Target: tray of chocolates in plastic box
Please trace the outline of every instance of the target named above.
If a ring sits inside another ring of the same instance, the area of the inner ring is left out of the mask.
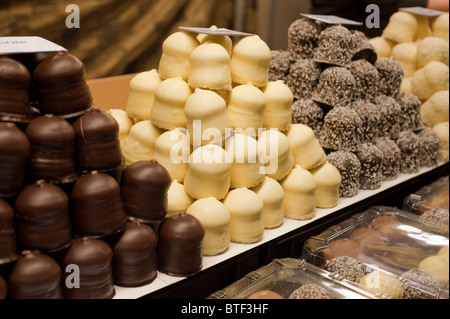
[[[319,267],[324,267],[326,262],[342,256],[348,257],[368,265],[373,265],[380,269],[400,278],[408,278],[408,281],[436,287],[438,284],[438,292],[432,289],[431,296],[448,299],[449,273],[449,229],[436,224],[421,220],[418,215],[396,208],[384,206],[378,206],[371,208],[327,229],[320,234],[310,238],[305,242],[303,256],[307,261]],[[418,274],[411,275],[414,271]],[[431,278],[425,274],[431,274]]]
[[[445,176],[411,194],[404,199],[402,209],[416,214],[420,216],[420,219],[437,223],[445,227],[449,228],[449,176]]]
[[[248,274],[234,283],[210,295],[207,299],[379,299],[380,295],[362,286],[358,286],[343,278],[309,263],[302,259],[284,258],[286,259],[276,259],[269,264],[258,269]]]

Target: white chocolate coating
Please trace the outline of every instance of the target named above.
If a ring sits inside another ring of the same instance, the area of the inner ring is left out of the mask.
[[[390,41],[380,36],[381,37],[376,37],[369,40],[370,43],[374,48],[377,54],[378,58],[377,57],[378,60],[391,57],[392,53],[393,43]]]
[[[167,131],[163,133],[156,139],[154,147],[154,159],[158,161],[158,163],[165,167],[171,176],[172,180],[176,179],[181,183],[183,183],[188,166],[190,154],[190,145],[189,138],[184,129],[176,129],[171,131]]]
[[[392,57],[396,59],[402,66],[404,71],[404,77],[411,77],[417,69],[418,58],[417,57],[417,46],[415,42],[406,42],[395,45],[392,51]]]
[[[412,87],[412,81],[411,77],[404,77],[401,84],[400,89],[400,93],[404,93],[413,94]]]
[[[131,128],[127,138],[122,146],[122,152],[125,159],[125,164],[130,165],[138,161],[152,160],[154,152],[154,145],[157,138],[163,133],[160,129],[156,127],[149,121],[142,121],[133,125]]]
[[[159,64],[159,74],[162,79],[175,78],[179,76],[183,78],[187,82],[190,70],[190,63],[189,59],[192,52],[200,43],[194,35],[189,32],[184,31],[180,31],[172,34],[166,38],[162,45],[162,52]]]
[[[334,207],[338,204],[339,198],[339,188],[342,182],[342,177],[339,171],[335,166],[328,162],[326,162],[318,167],[311,170],[310,172],[314,177],[316,181],[316,190],[315,194],[316,202],[316,207],[321,208],[330,208]]]
[[[128,116],[127,112],[121,109],[110,109],[106,112],[109,114],[118,122],[119,126],[119,137],[120,143],[122,146],[128,136],[129,132],[131,128],[134,124],[134,121]]]
[[[260,197],[263,202],[264,207],[263,210],[263,219],[264,225],[266,229],[271,229],[279,227],[283,222],[285,215],[283,205],[284,191],[279,182],[271,178],[266,176],[263,181],[257,187],[250,189],[253,191]]]
[[[323,164],[326,160],[326,154],[319,141],[315,136],[314,131],[309,126],[302,124],[292,124],[286,134],[288,138],[291,152],[294,157],[294,164],[302,166],[305,170],[310,170]]]
[[[135,122],[143,120],[150,120],[151,111],[154,101],[155,92],[158,86],[162,81],[156,69],[153,69],[149,71],[139,73],[132,78],[129,85],[129,93],[126,108],[128,114]]]
[[[187,123],[184,111],[184,107],[186,102],[193,92],[189,85],[180,77],[175,78],[170,78],[161,82],[155,93],[155,98],[151,113],[151,120],[154,125],[162,129],[169,130],[173,130],[177,128],[185,128]]]
[[[201,44],[208,42],[216,43],[219,44],[224,47],[230,56],[231,56],[232,52],[232,49],[233,45],[231,37],[226,35],[210,34],[198,34],[197,38]],[[209,28],[212,30],[217,30],[217,26],[214,25]]]
[[[244,37],[234,44],[231,58],[230,67],[233,82],[240,84],[245,84],[249,82],[253,83],[256,87],[263,87],[268,84],[270,62],[272,57],[270,48],[268,46],[258,35]]]
[[[412,77],[412,87],[414,95],[418,96],[420,100],[424,102],[432,96],[436,92],[442,90],[449,90],[449,66],[441,62],[436,61],[432,61],[422,68],[417,70]]]
[[[427,37],[417,42],[417,68],[421,68],[425,66],[429,63],[433,61],[438,61],[443,63],[449,66],[449,43],[441,38],[435,37]]]
[[[194,202],[188,209],[186,213],[196,217],[202,225],[205,231],[205,235],[202,244],[202,253],[206,256],[214,256],[222,253],[228,249],[230,242],[230,234],[228,228],[231,218],[231,216],[226,206],[214,197],[210,197],[208,198],[200,199]]]
[[[270,129],[271,128],[276,128],[282,132],[288,129],[292,120],[292,114],[291,107],[294,101],[294,96],[291,90],[282,80],[270,82],[262,90],[266,98],[267,104],[264,112],[263,123],[264,128]]]
[[[402,283],[391,274],[380,270],[374,270],[360,279],[360,284],[378,293],[382,293],[388,296],[393,299],[401,299],[403,296],[404,288]]]
[[[241,188],[245,187],[250,188],[255,186],[262,182],[265,176],[264,173],[264,165],[261,163],[259,153],[258,142],[252,137],[242,134],[235,134],[227,140],[225,145],[225,149],[233,161],[230,172],[231,178],[231,188]]]
[[[285,217],[289,219],[300,220],[305,220],[314,218],[316,214],[316,201],[315,197],[316,181],[313,175],[307,170],[298,165],[297,165],[286,178],[280,182],[281,185],[285,193],[283,201],[283,206],[285,213]]]
[[[172,182],[169,188],[167,196],[168,196],[168,200],[167,213],[166,217],[183,212],[186,212],[189,207],[194,203],[194,201],[185,190],[183,184],[179,182],[175,179]]]
[[[426,258],[419,263],[418,269],[425,271],[434,277],[440,283],[441,289],[448,285],[449,281],[449,259],[443,256],[439,255],[433,255]]]
[[[232,90],[232,85],[231,72],[229,66],[230,60],[230,56],[224,47],[219,44],[211,42],[205,42],[197,47],[192,53],[190,57],[190,64],[191,66],[189,74],[188,83],[193,89],[199,88],[222,91]]]
[[[449,40],[449,13],[446,13],[439,16],[433,21],[432,26],[432,35],[436,37],[438,37],[448,42]]]
[[[448,122],[443,122],[438,124],[433,127],[433,129],[438,135],[440,140],[439,149],[438,154],[439,152],[439,160],[443,162],[448,162],[449,160],[449,122],[447,121]]]
[[[265,167],[266,175],[278,181],[279,181],[286,177],[290,172],[294,165],[294,157],[290,149],[290,144],[287,136],[275,129],[270,129],[262,132],[259,137],[258,141],[260,152],[261,160]]]
[[[264,205],[260,197],[252,191],[246,188],[239,188],[230,191],[227,195],[223,202],[230,213],[231,217],[230,222],[228,227],[230,236],[232,242],[243,243],[255,243],[261,240],[264,232],[264,223],[262,217]]]
[[[438,91],[431,96],[427,101],[422,104],[420,109],[422,118],[423,124],[427,126],[432,127],[440,123],[449,121],[449,90],[444,90],[442,91]]]
[[[408,42],[414,41],[418,26],[418,22],[414,15],[410,13],[402,11],[398,11],[391,16],[387,25],[385,29],[383,30],[382,35],[384,38],[388,39],[397,43]]]
[[[228,116],[230,120],[232,128],[244,131],[249,130],[249,132],[255,132],[248,134],[255,137],[258,133],[258,129],[263,128],[263,122],[264,114],[267,104],[266,98],[263,92],[259,88],[255,87],[252,83],[248,82],[247,84],[237,86],[231,91],[227,107],[228,111]]]
[[[438,255],[441,256],[446,257],[448,260],[449,256],[449,245],[446,245],[444,246],[438,251]]]
[[[194,199],[198,199],[210,197],[214,197],[220,200],[226,197],[229,190],[231,182],[230,172],[231,166],[231,160],[227,152],[222,148],[216,145],[209,144],[198,148],[191,154],[187,172],[186,173],[184,181],[184,186],[187,193]]]
[[[190,96],[185,105],[184,111],[187,122],[187,129],[189,133],[191,145],[198,146],[202,146],[211,143],[221,146],[230,133],[231,125],[226,110],[226,102],[220,95],[213,91],[201,89],[196,89],[194,93]]]
[[[432,36],[432,29],[431,29],[429,17],[427,16],[418,15],[414,14],[415,19],[416,17],[417,23],[417,29],[414,38],[416,41],[419,40]]]

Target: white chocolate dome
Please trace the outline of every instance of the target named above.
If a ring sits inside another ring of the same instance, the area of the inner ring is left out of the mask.
[[[442,90],[449,90],[449,66],[441,62],[436,61],[432,61],[422,68],[417,70],[412,77],[412,88],[414,95],[418,96],[420,100],[424,102],[432,96],[436,92]]]
[[[321,208],[330,208],[334,207],[338,204],[339,198],[339,188],[342,182],[342,177],[339,171],[335,166],[328,162],[326,162],[318,167],[313,169],[310,171],[316,181],[316,190],[315,194],[316,202],[316,207]]]
[[[421,261],[418,267],[419,270],[425,271],[434,277],[440,284],[441,288],[445,288],[445,287],[449,282],[449,259],[443,256],[439,255],[433,255],[428,257]]]
[[[196,89],[194,93],[190,96],[185,105],[184,111],[187,122],[187,127],[190,137],[190,143],[196,147],[212,143],[221,146],[231,132],[231,125],[226,110],[226,103],[222,97],[214,91],[201,89]]]
[[[172,34],[166,38],[162,45],[162,52],[159,64],[159,74],[162,79],[175,78],[179,76],[183,78],[187,82],[190,70],[190,63],[189,59],[192,52],[200,43],[194,35],[189,32],[184,31],[180,31]]]
[[[166,217],[184,212],[186,212],[189,207],[194,203],[194,201],[185,190],[183,184],[179,182],[176,179],[172,181],[167,194],[168,199],[167,212]]]
[[[385,58],[390,58],[392,54],[392,50],[395,43],[380,36],[370,39],[369,42],[374,48],[377,54],[378,58],[378,60]]]
[[[162,129],[169,130],[186,127],[186,118],[184,112],[184,107],[186,102],[193,92],[187,83],[180,77],[170,78],[161,82],[155,93],[155,98],[151,113],[151,120],[154,125]]]
[[[253,137],[242,134],[235,134],[225,142],[225,149],[233,161],[230,172],[231,178],[231,188],[240,188],[245,187],[250,188],[255,186],[262,182],[264,178],[264,166],[260,160],[259,149],[257,140]]]
[[[214,256],[222,253],[228,249],[230,242],[230,234],[228,228],[230,222],[231,216],[226,206],[220,201],[213,197],[196,200],[188,209],[186,213],[196,217],[202,225],[205,231],[205,235],[202,244],[202,251],[204,256]]]
[[[285,215],[283,206],[284,192],[282,187],[279,182],[271,178],[266,176],[262,182],[257,186],[251,189],[253,191],[260,197],[263,202],[264,207],[263,210],[263,219],[264,225],[266,229],[270,229],[279,227],[283,222]]]
[[[448,42],[449,40],[449,13],[446,13],[439,16],[433,21],[432,26],[432,35],[436,37],[438,37]]]
[[[270,129],[271,128],[276,128],[280,131],[286,131],[290,126],[292,119],[292,113],[291,108],[294,101],[294,96],[291,90],[282,80],[269,82],[262,90],[266,98],[267,105],[264,112],[263,123],[264,128]]]
[[[133,120],[129,117],[126,111],[121,109],[110,109],[106,112],[109,114],[118,122],[119,128],[119,141],[122,146],[128,136],[130,130],[133,125],[135,124]]]
[[[139,73],[132,78],[129,84],[129,91],[126,109],[129,116],[135,120],[135,122],[143,120],[150,120],[151,111],[154,101],[155,92],[158,86],[162,81],[156,69],[153,69],[149,71]]]
[[[156,127],[149,121],[142,121],[133,125],[131,128],[127,138],[122,146],[122,152],[125,159],[125,163],[127,166],[132,164],[138,161],[144,161],[153,159],[154,149],[154,145],[157,138],[163,133],[160,129]]]
[[[417,46],[415,42],[406,42],[395,45],[392,50],[392,57],[396,59],[402,66],[404,71],[404,77],[410,77],[413,75],[417,68],[418,59],[417,54]]]
[[[432,127],[439,123],[449,121],[449,90],[436,91],[426,102],[421,105],[420,110],[423,123],[425,126]]]
[[[225,48],[231,57],[233,44],[231,37],[226,35],[212,34],[198,34],[197,38],[201,44],[208,42],[216,43],[219,44]],[[217,26],[213,25],[209,29],[213,30],[217,30]]]
[[[231,91],[227,107],[228,111],[228,115],[232,127],[242,132],[249,131],[248,135],[257,136],[258,130],[263,128],[263,120],[264,114],[267,104],[266,97],[262,91],[251,83],[249,82],[246,84],[237,86]]]
[[[314,131],[309,126],[302,124],[292,124],[286,134],[288,138],[291,152],[294,157],[294,164],[302,166],[305,170],[310,170],[323,164],[326,160],[326,154],[319,141],[316,137]]]
[[[184,181],[184,186],[187,193],[194,199],[198,199],[210,197],[214,197],[220,200],[225,197],[229,190],[231,182],[230,171],[232,162],[227,152],[221,147],[211,144],[209,144],[198,148],[190,155],[190,160]]]
[[[411,42],[415,40],[415,37],[418,26],[418,22],[414,15],[410,13],[402,11],[397,11],[391,16],[387,25],[382,33],[382,37],[388,39],[397,43],[407,42]]]
[[[264,205],[260,197],[252,191],[246,188],[239,188],[230,191],[227,195],[223,202],[230,213],[231,217],[230,222],[228,227],[231,239],[232,242],[249,244],[250,243],[255,243],[261,240],[264,232],[264,225],[262,217]]]
[[[231,74],[229,66],[230,60],[230,56],[224,47],[219,44],[211,42],[205,42],[197,47],[192,53],[190,57],[190,63],[191,67],[188,80],[188,84],[194,89],[199,88],[222,91],[232,90],[232,85]]]
[[[432,30],[430,24],[430,20],[428,16],[426,16],[414,14],[415,19],[416,17],[417,23],[417,29],[414,38],[416,41],[432,36]]]
[[[289,219],[300,220],[305,220],[314,218],[316,215],[316,204],[315,193],[317,184],[315,179],[311,172],[297,165],[295,167],[285,179],[280,182],[281,185],[285,193],[283,201],[283,206],[285,213],[285,217]]]
[[[158,163],[165,167],[173,180],[175,179],[182,183],[186,173],[189,161],[190,153],[190,145],[189,138],[184,129],[178,128],[174,130],[164,132],[156,139],[154,147],[154,159],[158,161]]]
[[[240,84],[245,84],[249,82],[253,83],[256,87],[263,87],[268,83],[270,62],[272,58],[271,50],[265,42],[257,35],[244,37],[234,44],[230,64],[231,73],[233,82]]]
[[[271,130],[266,130],[261,133],[258,139],[258,144],[260,151],[261,160],[265,167],[265,174],[270,177],[278,181],[286,177],[290,172],[294,165],[294,158],[290,148],[290,144],[286,135],[275,129],[269,129]]]
[[[429,63],[433,61],[437,61],[449,65],[449,43],[441,38],[435,37],[427,37],[417,42],[417,68],[421,68],[425,66]]]

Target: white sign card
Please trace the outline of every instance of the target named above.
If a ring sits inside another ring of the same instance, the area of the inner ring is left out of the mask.
[[[50,52],[67,51],[67,49],[41,37],[35,36],[11,36],[6,37],[0,37],[0,54],[7,55],[12,54],[35,53],[46,52]]]
[[[441,15],[447,13],[441,11],[430,9],[422,7],[404,7],[406,8],[401,8],[398,10],[418,15],[427,16],[432,17]]]
[[[231,30],[224,28],[209,28],[189,27],[179,27],[179,29],[195,33],[204,34],[216,35],[231,36],[251,36],[255,34],[253,34],[237,31]]]
[[[307,14],[301,13],[302,16],[315,20],[321,21],[330,24],[352,25],[363,25],[363,23],[347,19],[332,15],[327,15]]]

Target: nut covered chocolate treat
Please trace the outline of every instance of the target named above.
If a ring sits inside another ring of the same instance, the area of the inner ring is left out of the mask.
[[[365,99],[372,100],[378,95],[379,91],[379,76],[378,71],[374,65],[363,59],[359,59],[350,63],[349,67],[352,74],[355,79],[355,85],[353,95],[353,99],[357,100],[360,99]]]
[[[6,264],[17,259],[18,258],[16,237],[14,225],[14,210],[7,202],[0,198],[0,265]]]
[[[383,136],[388,137],[392,139],[397,139],[401,130],[400,123],[402,115],[402,109],[399,103],[392,97],[386,95],[382,95],[377,96],[374,102],[381,113],[379,124],[379,136]]]
[[[329,64],[329,65],[344,66],[348,65],[352,61],[354,50],[353,37],[351,31],[342,25],[334,25],[327,28],[320,33],[318,40],[317,49],[315,50],[313,58],[315,62]]]
[[[350,70],[344,67],[329,67],[323,71],[319,78],[319,82],[311,97],[314,101],[333,107],[347,107],[352,101],[356,83],[355,78]]]
[[[381,187],[382,177],[382,172],[381,172],[383,161],[383,154],[374,143],[363,143],[358,146],[356,153],[361,164],[360,185],[360,189],[367,190],[372,190],[377,189]]]
[[[402,131],[407,130],[418,131],[424,128],[421,112],[422,104],[418,97],[412,94],[406,93],[400,93],[396,99],[401,108],[400,125],[400,130]]]
[[[43,114],[52,114],[66,118],[74,118],[80,116],[93,106],[91,93],[86,81],[86,73],[84,64],[76,57],[70,54],[66,51],[61,51],[49,56],[38,64],[33,73],[33,77],[35,84],[35,92],[37,97],[39,111]]]
[[[269,82],[281,80],[286,82],[289,71],[291,64],[290,56],[289,55],[289,51],[283,50],[271,50],[272,58],[269,67]]]
[[[76,137],[76,161],[80,170],[86,172],[96,170],[101,172],[113,170],[121,166],[123,162],[123,159],[119,137],[119,126],[117,121],[110,115],[106,111],[95,108],[88,111],[76,120],[73,125],[75,129]]]
[[[25,131],[31,145],[31,153],[27,163],[31,175],[34,180],[44,180],[54,183],[69,183],[75,180],[77,176],[75,169],[75,131],[71,124],[61,117],[50,115],[46,115],[37,117],[30,121]]]
[[[24,122],[28,122],[30,118],[30,95],[31,75],[25,65],[16,60],[6,56],[0,56],[0,121]]]
[[[395,141],[390,139],[386,137],[380,137],[375,140],[375,144],[378,149],[383,153],[383,158],[381,170],[382,180],[384,181],[389,180],[393,180],[397,178],[400,172],[401,159],[402,157],[400,148],[397,145]]]
[[[113,284],[112,261],[113,254],[112,249],[107,243],[100,239],[84,237],[75,239],[64,258],[62,263],[62,267],[65,271],[63,274],[63,283],[62,288],[63,294],[66,299],[110,299],[114,297],[115,293],[115,289]],[[74,275],[79,275],[79,287],[75,287]],[[75,265],[78,267],[67,267],[70,265]],[[68,268],[72,271],[67,271]]]
[[[341,197],[348,198],[356,196],[360,187],[361,164],[357,156],[353,152],[347,151],[335,151],[327,154],[327,161],[334,165],[339,171],[342,177],[342,181],[339,190],[339,194]]]
[[[295,60],[302,59],[309,59],[313,58],[315,50],[316,50],[319,36],[325,25],[318,21],[313,20],[305,17],[301,17],[293,22],[288,29],[288,49],[291,59]]]
[[[353,41],[353,55],[352,60],[358,60],[363,59],[368,61],[369,63],[373,64],[378,60],[378,55],[375,49],[371,43],[369,38],[362,32],[357,30],[351,30]]]
[[[113,253],[112,265],[113,273],[113,280],[116,285],[130,287],[137,287],[145,285],[153,281],[157,275],[157,258],[156,253],[157,237],[154,231],[148,226],[133,220],[133,222],[127,222],[125,230],[118,240],[112,245]]]
[[[22,252],[19,258],[15,264],[8,278],[8,297],[12,299],[62,299],[63,297],[61,286],[62,271],[60,265],[51,257],[43,253],[28,251]]]
[[[310,98],[318,85],[322,70],[319,64],[315,62],[310,59],[298,59],[291,65],[289,73],[286,80],[286,84],[291,90],[294,95],[294,97],[298,99],[303,98]]]
[[[341,256],[328,260],[327,260],[325,264],[324,269],[332,273],[336,273],[340,275],[346,279],[354,282],[358,282],[364,276],[366,272],[365,267],[361,262],[356,259],[346,256]]]
[[[357,112],[361,119],[363,124],[361,128],[361,142],[372,142],[381,134],[378,128],[379,128],[381,119],[381,112],[378,106],[368,100],[357,100],[353,102],[348,106]]]
[[[65,248],[69,246],[71,242],[71,227],[69,221],[69,199],[66,193],[56,185],[45,182],[41,180],[27,186],[23,188],[17,197],[15,202],[16,224],[17,236],[19,243],[27,249],[38,250],[45,252],[54,252]]]
[[[121,191],[122,199],[125,211],[129,219],[134,219],[146,223],[160,222],[166,217],[167,211],[168,199],[167,194],[171,184],[171,177],[167,170],[155,160],[140,161],[126,167],[123,172],[121,182]]]
[[[401,164],[400,169],[401,173],[407,174],[418,173],[420,166],[420,139],[418,135],[411,131],[402,131],[396,141],[398,146],[401,151]]]
[[[290,296],[289,295],[289,299],[333,299],[331,294],[324,288],[323,287],[316,284],[304,284],[299,288],[292,292]]]
[[[419,162],[419,167],[433,167],[438,165],[439,159],[439,150],[440,140],[439,136],[432,128],[428,127],[424,127],[419,133],[417,133],[420,141]]]
[[[314,131],[316,138],[318,138],[323,124],[324,111],[319,105],[319,104],[310,99],[304,98],[303,99],[299,99],[294,102],[291,107],[291,111],[292,115],[291,124],[303,124],[308,126]]]
[[[7,197],[15,195],[20,190],[25,179],[26,162],[29,155],[31,147],[28,139],[24,132],[17,127],[14,123],[8,122],[0,122],[0,197]]]
[[[157,248],[158,266],[158,270],[164,273],[174,276],[190,276],[195,274],[201,270],[202,266],[202,244],[205,234],[205,230],[199,221],[193,216],[183,212],[179,214],[172,215],[163,221],[159,230],[159,238]]]
[[[94,171],[78,178],[73,187],[70,197],[72,207],[71,214],[73,230],[76,235],[81,236],[103,237],[123,231],[126,225],[126,215],[121,198],[120,187],[119,183],[112,176]]]
[[[385,95],[395,97],[399,94],[402,81],[404,77],[404,71],[402,65],[396,59],[392,58],[383,58],[378,60],[375,64],[379,74],[379,93]]]

